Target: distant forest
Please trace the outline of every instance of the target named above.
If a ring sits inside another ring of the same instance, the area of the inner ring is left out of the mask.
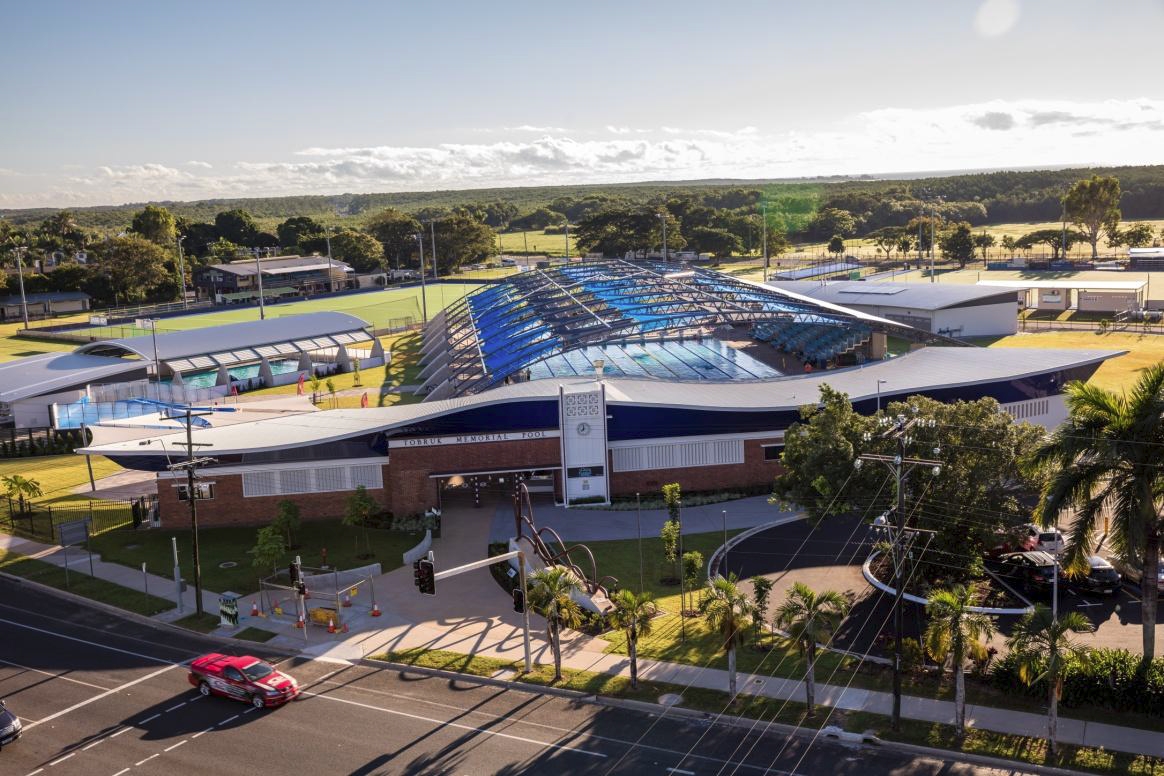
[[[866,234],[886,226],[903,226],[940,197],[940,209],[973,225],[1056,221],[1061,215],[1061,198],[1071,184],[1092,174],[1117,176],[1122,192],[1120,206],[1124,220],[1164,218],[1164,166],[1132,166],[1126,167],[990,172],[910,179],[877,180],[865,179],[806,181],[705,181],[506,188],[446,191],[203,200],[194,202],[157,202],[188,222],[213,222],[219,212],[242,208],[266,226],[291,217],[306,216],[324,223],[346,222],[358,228],[384,208],[394,208],[424,219],[460,208],[489,212],[484,221],[498,230],[540,229],[566,219],[573,223],[609,206],[646,205],[677,197],[692,199],[712,209],[758,208],[762,201],[778,211],[783,201],[796,203],[787,231],[792,238],[808,226],[812,213],[834,207],[854,215],[856,234]],[[109,232],[125,229],[145,203],[70,209],[78,226]],[[60,209],[0,209],[0,216],[14,226],[44,220]]]

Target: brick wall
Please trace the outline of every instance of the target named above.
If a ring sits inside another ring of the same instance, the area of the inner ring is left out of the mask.
[[[243,497],[242,475],[216,475],[206,470],[202,476],[202,481],[214,483],[215,498],[198,502],[199,527],[235,525],[264,525],[276,516],[278,503],[283,500],[291,500],[300,506],[301,520],[333,519],[342,517],[346,499],[353,491],[346,491],[262,497]],[[189,507],[187,502],[178,500],[176,484],[180,481],[161,479],[158,483],[159,511],[163,527],[189,528]],[[367,494],[386,508],[390,508],[386,489],[369,489]],[[383,466],[383,479],[388,482],[389,466]]]
[[[397,514],[404,515],[420,512],[438,503],[438,481],[429,477],[431,473],[534,469],[558,464],[561,458],[559,438],[529,440],[458,445],[393,449],[390,454],[391,465],[385,479],[392,510]]]
[[[769,484],[782,470],[778,460],[766,461],[762,445],[776,443],[778,439],[766,440],[744,440],[744,463],[671,469],[659,471],[615,472],[611,461],[611,496],[627,496],[636,493],[659,493],[663,484],[678,482],[683,491],[703,491]]]

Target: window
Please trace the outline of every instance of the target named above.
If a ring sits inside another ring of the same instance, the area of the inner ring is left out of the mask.
[[[612,449],[614,472],[639,471],[657,469],[698,467],[711,465],[740,464],[744,462],[744,440],[734,439],[656,444]]]
[[[225,678],[231,681],[239,682],[243,682],[243,675],[238,669],[232,666],[224,668],[223,674]]]
[[[363,464],[359,465],[327,466],[312,468],[288,468],[246,473],[242,475],[244,497],[292,495],[305,493],[347,491],[354,490],[361,485],[370,490],[383,488],[382,467],[378,464]]]
[[[768,445],[763,446],[764,458],[765,461],[779,461],[781,458],[782,450],[782,446]]]
[[[210,500],[214,498],[214,482],[202,482],[200,483],[195,483],[195,492],[197,500]],[[176,485],[177,497],[179,501],[189,501],[188,488],[186,484]]]

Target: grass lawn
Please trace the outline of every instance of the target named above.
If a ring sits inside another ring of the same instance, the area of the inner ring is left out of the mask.
[[[1091,331],[1045,331],[1034,333],[1026,333],[1000,338],[991,342],[989,347],[1034,348],[1048,349],[1065,348],[1103,350],[1128,350],[1128,354],[1107,361],[1101,365],[1089,382],[1102,387],[1118,391],[1130,386],[1144,369],[1164,359],[1164,336],[1139,334],[1128,332],[1111,332],[1101,335]]]
[[[264,643],[278,635],[273,632],[258,628],[248,627],[235,634],[234,638],[242,640]]]
[[[65,570],[52,564],[5,550],[0,547],[0,571],[14,575],[126,610],[149,616],[172,609],[175,605],[168,600],[124,587],[74,571],[69,573],[67,585]]]
[[[59,500],[88,501],[84,494],[72,495],[72,488],[88,484],[89,478],[84,456],[71,454],[5,459],[0,460],[0,477],[16,474],[38,481],[44,494],[41,498],[33,499],[39,503]],[[94,479],[99,479],[123,471],[120,466],[101,456],[93,456],[92,461]]]
[[[527,250],[531,253],[539,253],[559,257],[563,255],[566,249],[566,239],[564,234],[547,235],[541,230],[533,230],[525,232],[509,232],[500,234],[501,252],[506,253],[523,253]],[[577,254],[576,241],[572,229],[570,239],[571,253]]]
[[[371,659],[458,672],[479,676],[492,676],[501,671],[515,671],[515,681],[575,690],[580,692],[655,703],[662,694],[671,693],[682,695],[682,707],[717,714],[724,713],[765,722],[776,722],[815,730],[825,725],[837,725],[850,732],[871,731],[880,738],[948,750],[1003,758],[1031,764],[1044,764],[1108,774],[1164,775],[1164,761],[1148,756],[1061,744],[1059,756],[1052,762],[1048,759],[1046,740],[1039,738],[971,729],[963,740],[958,739],[952,726],[903,719],[900,732],[892,732],[888,716],[818,707],[816,717],[809,718],[803,703],[743,695],[729,708],[727,692],[640,680],[638,689],[632,689],[628,678],[565,668],[561,682],[554,682],[552,666],[536,664],[531,674],[522,674],[523,662],[478,657],[440,650],[412,649],[373,655]]]
[[[370,560],[356,558],[357,552],[363,553],[363,531],[340,525],[339,520],[305,521],[295,539],[302,546],[286,553],[279,566],[282,570],[298,553],[306,566],[321,566],[321,548],[326,548],[329,565],[343,569],[379,562],[384,573],[402,565],[402,553],[416,544],[423,535],[374,529],[368,531],[375,557]],[[203,589],[220,593],[228,590],[244,595],[258,591],[259,577],[271,574],[272,570],[255,568],[247,552],[255,543],[257,527],[220,527],[202,529],[198,532]],[[192,554],[189,530],[152,529],[141,531],[124,530],[105,533],[93,539],[93,548],[105,560],[140,569],[143,561],[149,570],[168,575],[172,569],[171,537],[177,537],[180,561],[186,583],[192,583]],[[235,563],[234,567],[222,568],[222,563]]]
[[[405,288],[391,288],[341,296],[266,305],[267,318],[276,318],[312,312],[329,311],[345,312],[361,318],[375,327],[382,328],[400,324],[402,318],[411,317],[418,323],[422,318],[421,286],[413,286]],[[237,307],[166,318],[159,323],[158,332],[189,330],[260,319],[259,307]],[[66,343],[50,343],[13,337],[20,325],[6,324],[0,327],[0,359],[10,359],[37,352],[74,349],[77,345]],[[430,316],[480,287],[480,283],[430,283],[425,290],[424,296]],[[96,336],[116,338],[149,334],[130,325],[89,328],[85,330]],[[55,319],[50,321],[34,322],[32,326],[58,324],[73,319]],[[78,318],[80,324],[88,319]]]
[[[391,363],[385,366],[361,369],[359,374],[360,384],[356,385],[356,376],[354,372],[334,375],[331,379],[337,391],[359,388],[363,388],[369,392],[369,407],[384,406],[400,403],[412,403],[420,399],[409,394],[394,394],[382,392],[405,385],[416,384],[420,370],[419,359],[421,336],[419,332],[410,332],[402,334],[382,337],[381,341],[386,351],[390,350],[392,355]],[[293,395],[297,393],[297,384],[292,384],[248,392],[247,396]],[[326,382],[320,381],[321,398],[318,405],[322,408],[331,408],[331,401],[327,396]],[[359,407],[360,395],[350,397],[337,397],[343,407]],[[310,384],[305,384],[305,391],[310,392]]]
[[[201,633],[209,633],[217,629],[221,621],[219,616],[204,611],[202,614],[194,613],[173,621],[175,625]]]

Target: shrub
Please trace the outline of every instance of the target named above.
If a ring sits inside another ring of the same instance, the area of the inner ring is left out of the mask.
[[[1092,652],[1087,664],[1073,664],[1065,671],[1062,702],[1066,706],[1092,705],[1122,712],[1137,712],[1164,717],[1164,657],[1157,657],[1147,666],[1141,657],[1125,650],[1097,649]],[[1009,654],[994,663],[990,678],[995,686],[1005,692],[1016,692],[1040,699],[1046,698],[1047,688],[1044,680],[1027,687],[1018,676],[1017,661]]]

